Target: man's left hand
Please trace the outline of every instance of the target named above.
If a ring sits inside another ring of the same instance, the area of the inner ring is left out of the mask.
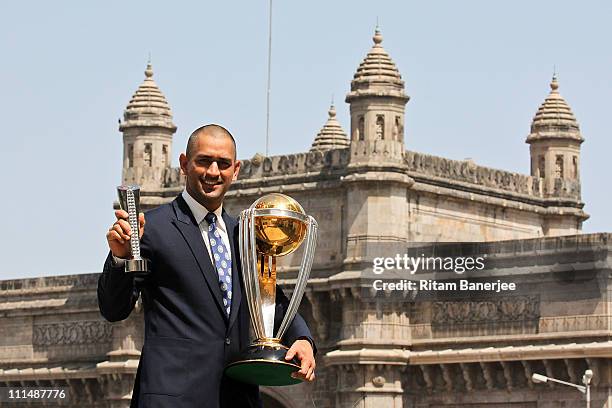
[[[299,371],[292,373],[292,377],[312,382],[315,378],[314,370],[316,365],[314,357],[312,345],[308,340],[300,339],[295,341],[287,353],[285,359],[290,361],[295,355],[300,361],[301,367]]]

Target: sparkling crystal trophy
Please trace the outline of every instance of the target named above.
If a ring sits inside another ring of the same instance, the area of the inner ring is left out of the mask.
[[[122,185],[117,188],[120,208],[128,213],[128,221],[132,234],[130,238],[130,245],[132,258],[127,260],[125,264],[125,273],[142,275],[148,273],[148,267],[147,260],[141,257],[140,244],[138,214],[140,213],[140,187],[136,185]]]
[[[281,343],[282,338],[295,316],[304,293],[312,265],[316,245],[318,226],[314,218],[305,214],[304,210],[298,202],[284,194],[272,193],[260,198],[240,214],[239,229],[239,240],[245,295],[256,340],[241,353],[240,358],[226,367],[226,374],[234,379],[253,384],[273,386],[295,384],[301,381],[290,376],[301,368],[296,357],[288,361],[284,359],[289,348]],[[277,257],[286,255],[296,250],[303,242],[305,246],[295,286],[287,310],[275,334],[274,331],[276,287],[277,276],[276,271]]]

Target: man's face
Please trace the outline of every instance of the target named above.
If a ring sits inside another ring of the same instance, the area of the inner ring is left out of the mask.
[[[222,203],[224,197],[232,182],[237,179],[241,163],[235,159],[235,149],[232,141],[227,135],[220,135],[200,134],[189,158],[183,153],[179,158],[181,168],[186,176],[186,189],[189,194],[210,211],[216,210]]]

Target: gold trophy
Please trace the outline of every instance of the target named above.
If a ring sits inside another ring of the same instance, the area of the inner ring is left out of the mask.
[[[314,218],[307,215],[299,203],[290,197],[273,192],[260,198],[240,214],[239,229],[239,242],[246,299],[256,340],[244,350],[239,360],[226,366],[226,374],[234,379],[253,384],[274,386],[298,383],[302,380],[292,378],[290,374],[300,369],[299,361],[295,358],[289,361],[284,360],[288,349],[280,340],[295,317],[304,292],[311,269],[316,245],[318,226]],[[286,255],[296,250],[304,242],[305,246],[295,286],[285,315],[276,333],[274,333],[276,285],[276,265],[277,257]]]

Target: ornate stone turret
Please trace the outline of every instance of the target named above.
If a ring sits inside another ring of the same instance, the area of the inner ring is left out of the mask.
[[[331,278],[344,287],[334,301],[342,315],[342,330],[339,340],[334,345],[334,349],[326,354],[325,360],[338,384],[334,406],[348,408],[358,403],[364,407],[402,407],[404,392],[401,367],[406,365],[412,341],[409,331],[410,319],[406,312],[394,313],[394,305],[407,304],[406,293],[395,300],[392,295],[371,290],[375,276],[372,272],[372,257],[383,256],[402,253],[407,246],[411,225],[408,217],[410,188],[415,182],[407,173],[404,161],[405,153],[403,137],[405,103],[410,99],[404,92],[404,83],[396,66],[382,46],[382,35],[377,27],[373,38],[374,44],[357,70],[351,83],[351,90],[345,98],[350,105],[351,125],[350,159],[343,183],[346,187],[346,208],[342,214],[343,231],[346,235],[342,271]],[[394,339],[383,345],[379,340],[384,332]]]
[[[346,97],[346,102],[350,104],[351,126],[351,163],[358,163],[374,162],[380,164],[384,162],[396,163],[401,162],[404,151],[404,110],[409,98],[404,92],[404,83],[396,66],[382,45],[383,38],[377,26],[373,39],[374,45],[358,68],[351,83],[351,90]]]
[[[559,85],[555,74],[550,85],[551,92],[539,108],[531,124],[531,131],[525,142],[530,144],[531,166],[531,175],[544,179],[543,189],[546,196],[575,196],[578,200],[580,197],[579,169],[580,155],[580,145],[584,140],[580,132],[579,126],[568,104],[558,92]]]
[[[145,80],[133,95],[124,112],[124,121],[120,121],[119,130],[123,133],[124,145],[122,183],[127,184],[139,184],[145,190],[155,190],[162,187],[165,171],[171,167],[171,157],[172,137],[177,128],[172,121],[172,114],[168,102],[153,79],[153,71],[150,61],[145,71]]]
[[[336,118],[336,112],[334,104],[332,103],[328,112],[329,117],[327,121],[315,138],[310,151],[319,150],[326,150],[344,148],[349,147],[349,141],[346,134],[339,123]]]

